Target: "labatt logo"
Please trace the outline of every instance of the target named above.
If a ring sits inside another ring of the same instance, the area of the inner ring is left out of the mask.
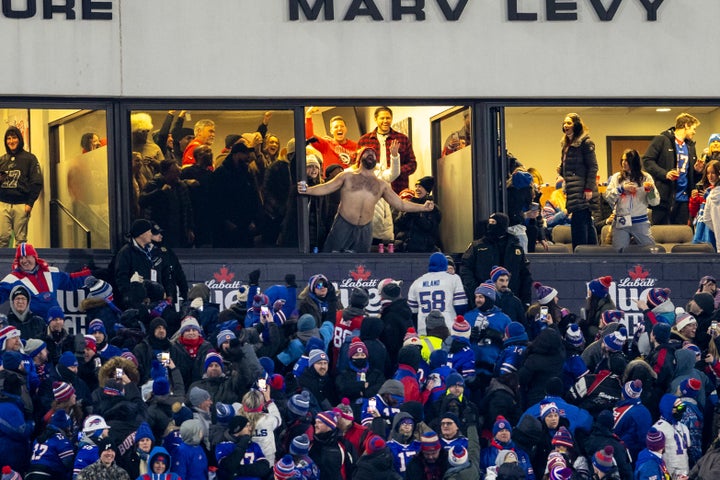
[[[379,313],[380,309],[380,299],[377,287],[380,279],[372,278],[372,271],[367,269],[365,265],[360,264],[348,272],[348,276],[339,283],[338,287],[338,291],[343,305],[349,305],[350,294],[353,288],[363,288],[368,291],[370,301],[365,310],[369,313]]]
[[[617,308],[625,313],[625,320],[627,324],[629,333],[632,334],[636,325],[643,321],[643,314],[636,302],[640,298],[646,298],[648,291],[656,286],[657,279],[650,276],[650,271],[637,263],[628,272],[628,276],[612,284],[609,291],[611,297]]]
[[[242,288],[247,289],[248,287],[238,280],[235,280],[235,273],[231,271],[227,265],[222,265],[217,272],[213,273],[213,278],[204,282],[207,287],[211,290],[211,301],[220,305],[222,309],[228,308],[237,302],[238,292]]]

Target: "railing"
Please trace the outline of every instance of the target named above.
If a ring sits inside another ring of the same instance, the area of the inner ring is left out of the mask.
[[[92,248],[92,234],[90,229],[84,224],[64,205],[59,200],[55,199],[50,201],[50,204],[58,207],[60,211],[66,214],[75,225],[85,232],[86,242],[86,248]]]

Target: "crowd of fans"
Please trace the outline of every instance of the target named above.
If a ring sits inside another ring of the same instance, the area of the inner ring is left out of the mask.
[[[10,312],[0,326],[0,456],[7,478],[190,480],[229,479],[477,479],[712,478],[720,450],[716,385],[720,377],[717,281],[707,275],[684,307],[676,307],[667,289],[651,288],[637,301],[644,318],[638,323],[628,322],[609,296],[610,276],[589,280],[584,316],[562,307],[557,289],[534,282],[531,299],[521,300],[514,295],[515,277],[530,273],[493,264],[471,291],[464,293],[483,263],[468,251],[460,263],[437,252],[430,256],[428,272],[412,284],[406,299],[401,284],[390,278],[379,281],[376,293],[353,287],[345,307],[331,279],[318,272],[300,287],[291,273],[282,284],[261,286],[259,270],[252,271],[231,308],[221,310],[204,284],[192,285],[180,306],[137,260],[115,258],[115,275],[127,268],[127,292],[115,300],[112,284],[83,272],[67,276],[67,289],[84,285],[85,334],[67,331],[62,310],[53,301],[53,285],[39,282],[51,269],[28,244],[19,245],[13,272],[0,282],[0,292],[9,291]],[[160,248],[137,243],[155,227],[138,219],[129,245],[153,270]],[[491,245],[507,238],[507,218],[495,213],[480,244]],[[366,312],[371,295],[379,295],[381,308],[378,315]]]

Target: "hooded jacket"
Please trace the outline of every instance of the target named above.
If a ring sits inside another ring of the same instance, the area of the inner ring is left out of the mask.
[[[172,460],[170,455],[164,447],[154,447],[151,451],[148,458],[148,464],[150,467],[149,472],[140,476],[141,480],[180,480],[178,475],[169,471],[172,464]],[[164,473],[156,474],[152,472],[152,466],[155,458],[160,455],[167,457],[166,465],[167,467]]]
[[[15,308],[12,300],[10,303],[10,312],[8,312],[8,323],[21,331],[21,338],[26,340],[32,338],[39,339],[44,335],[46,328],[45,320],[31,311],[29,301],[27,308],[23,313],[19,313]],[[26,287],[22,285],[17,285],[12,288],[10,295],[11,299],[16,292],[23,290],[26,296],[30,301],[30,295]]]
[[[5,147],[7,153],[0,158],[0,172],[6,172],[6,177],[0,184],[0,201],[5,203],[22,204],[33,206],[43,188],[43,179],[38,160],[34,155],[24,150],[24,139],[18,127],[12,126],[5,131],[4,139],[11,133],[18,137],[19,143],[16,151],[11,152],[5,139]]]
[[[673,408],[677,397],[671,394],[666,394],[661,398],[659,406],[661,418],[653,426],[664,434],[666,443],[663,458],[668,469],[674,479],[680,471],[689,472],[689,462],[688,449],[690,445],[690,436],[688,428],[683,424],[675,419],[673,415]]]

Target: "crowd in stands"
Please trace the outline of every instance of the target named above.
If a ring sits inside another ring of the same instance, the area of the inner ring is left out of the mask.
[[[18,247],[13,272],[0,282],[11,313],[0,320],[0,456],[7,478],[188,480],[251,479],[367,480],[372,479],[702,479],[714,478],[720,449],[717,385],[720,374],[717,281],[711,276],[703,277],[692,299],[672,299],[669,289],[651,288],[638,300],[644,319],[630,323],[609,297],[610,276],[589,280],[584,316],[564,308],[556,288],[531,282],[527,299],[519,290],[532,278],[526,260],[502,256],[518,239],[508,232],[509,217],[498,213],[488,220],[488,233],[475,244],[496,247],[468,250],[460,262],[437,251],[429,256],[428,271],[414,282],[405,298],[401,284],[390,278],[379,281],[380,313],[367,313],[371,292],[353,287],[347,305],[342,305],[334,281],[319,272],[299,286],[291,273],[281,285],[261,285],[261,270],[253,271],[237,293],[237,302],[225,310],[211,302],[207,285],[192,285],[177,306],[178,284],[172,293],[152,274],[164,252],[151,241],[156,227],[144,219],[134,222],[128,253],[119,252],[107,282],[84,271],[71,275],[51,270],[28,243]],[[69,333],[47,277],[69,281],[63,288],[84,288],[85,332]],[[483,255],[497,255],[503,262],[488,265]]]

